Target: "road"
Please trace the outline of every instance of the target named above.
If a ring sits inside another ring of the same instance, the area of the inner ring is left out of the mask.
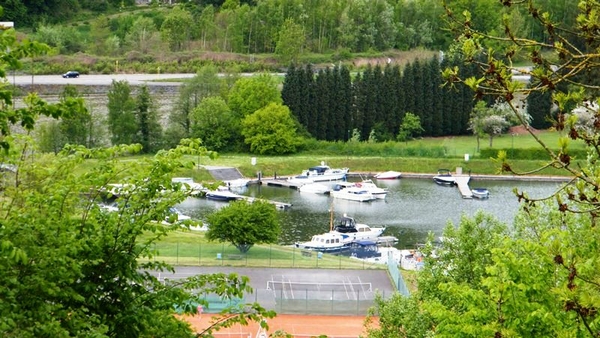
[[[33,84],[36,85],[63,85],[67,84],[76,85],[91,85],[106,86],[111,85],[113,80],[120,81],[126,80],[131,85],[138,85],[147,84],[148,86],[157,85],[180,85],[181,81],[169,81],[173,79],[185,79],[194,77],[196,74],[187,74],[179,73],[177,74],[119,74],[97,75],[87,75],[83,74],[78,78],[64,78],[60,75],[15,75],[7,74],[7,79],[9,83],[20,86]]]

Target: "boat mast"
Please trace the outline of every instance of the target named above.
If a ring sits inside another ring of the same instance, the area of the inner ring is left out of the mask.
[[[333,202],[331,204],[330,210],[329,208],[330,214],[330,231],[333,231]]]

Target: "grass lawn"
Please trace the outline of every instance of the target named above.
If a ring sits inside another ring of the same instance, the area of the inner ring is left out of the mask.
[[[421,147],[425,149],[442,146],[446,149],[447,156],[434,158],[428,157],[368,156],[354,156],[350,154],[319,154],[318,150],[286,156],[263,156],[247,154],[222,154],[215,160],[203,159],[199,162],[204,165],[229,166],[238,168],[246,177],[256,177],[257,172],[261,171],[264,176],[272,176],[276,173],[280,176],[297,174],[308,167],[316,165],[323,161],[332,167],[349,167],[352,172],[374,173],[390,170],[395,170],[403,172],[428,173],[436,173],[438,168],[446,168],[453,169],[457,167],[462,167],[464,172],[470,171],[474,174],[499,174],[500,165],[489,158],[481,158],[477,150],[477,142],[475,136],[456,136],[454,137],[427,138],[401,143],[394,143],[392,147]],[[493,149],[539,148],[540,146],[531,135],[526,134],[514,135],[500,135],[492,140]],[[542,165],[542,161],[514,160],[510,162],[514,169],[523,172],[528,172],[538,168]],[[550,146],[557,148],[559,133],[551,131],[544,131],[537,134],[540,139]],[[536,174],[540,175],[567,175],[564,171],[550,168]],[[480,145],[482,149],[489,148],[489,139],[480,139]],[[571,144],[571,149],[584,149],[584,144],[580,142]],[[257,157],[257,165],[251,164],[251,157]],[[469,162],[465,161],[465,154],[469,154]],[[210,175],[206,173],[201,176],[210,179]]]
[[[237,248],[227,243],[210,242],[205,239],[204,233],[192,231],[175,231],[154,246],[156,253],[153,259],[177,265],[232,266],[289,268],[323,268],[346,269],[386,269],[385,265],[373,264],[343,256],[327,254],[318,255],[317,252],[312,252],[310,256],[305,255],[300,249],[290,246],[284,246],[265,244],[255,245],[245,254],[241,254]]]

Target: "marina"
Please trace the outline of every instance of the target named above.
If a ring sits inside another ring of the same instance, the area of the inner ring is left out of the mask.
[[[293,206],[283,210],[279,214],[282,227],[279,244],[290,245],[296,242],[306,241],[314,235],[327,231],[330,217],[330,209],[332,205],[337,215],[346,213],[371,226],[386,226],[384,235],[395,236],[399,241],[392,245],[399,249],[411,248],[418,243],[425,242],[429,233],[441,237],[444,227],[449,223],[458,224],[462,216],[471,216],[480,210],[493,215],[500,221],[511,224],[520,205],[513,191],[514,187],[525,191],[532,197],[539,197],[551,195],[566,178],[545,179],[539,178],[519,181],[506,177],[494,176],[490,178],[471,174],[470,186],[485,186],[492,197],[485,199],[464,199],[456,187],[439,186],[432,181],[433,174],[412,174],[403,172],[401,179],[387,180],[373,180],[377,185],[387,189],[389,193],[385,200],[377,200],[367,203],[337,199],[325,194],[302,193],[295,189],[261,184],[251,184],[236,192],[240,195],[291,204]],[[228,204],[201,198],[189,198],[176,207],[181,211],[196,219],[204,220],[209,213]],[[357,182],[362,180],[357,172],[348,175],[348,180]],[[365,173],[361,173],[363,177],[373,177]]]

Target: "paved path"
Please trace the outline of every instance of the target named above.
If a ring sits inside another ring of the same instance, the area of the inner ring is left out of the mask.
[[[145,84],[149,86],[156,85],[172,85],[176,86],[181,84],[181,81],[170,81],[168,80],[193,78],[195,74],[189,74],[179,73],[177,74],[119,74],[97,75],[87,75],[83,74],[78,78],[62,78],[61,74],[53,75],[25,75],[13,76],[7,73],[7,79],[9,83],[17,85],[47,85],[64,85],[68,84],[75,85],[111,85],[113,80],[120,81],[126,80],[131,85],[138,85]]]

